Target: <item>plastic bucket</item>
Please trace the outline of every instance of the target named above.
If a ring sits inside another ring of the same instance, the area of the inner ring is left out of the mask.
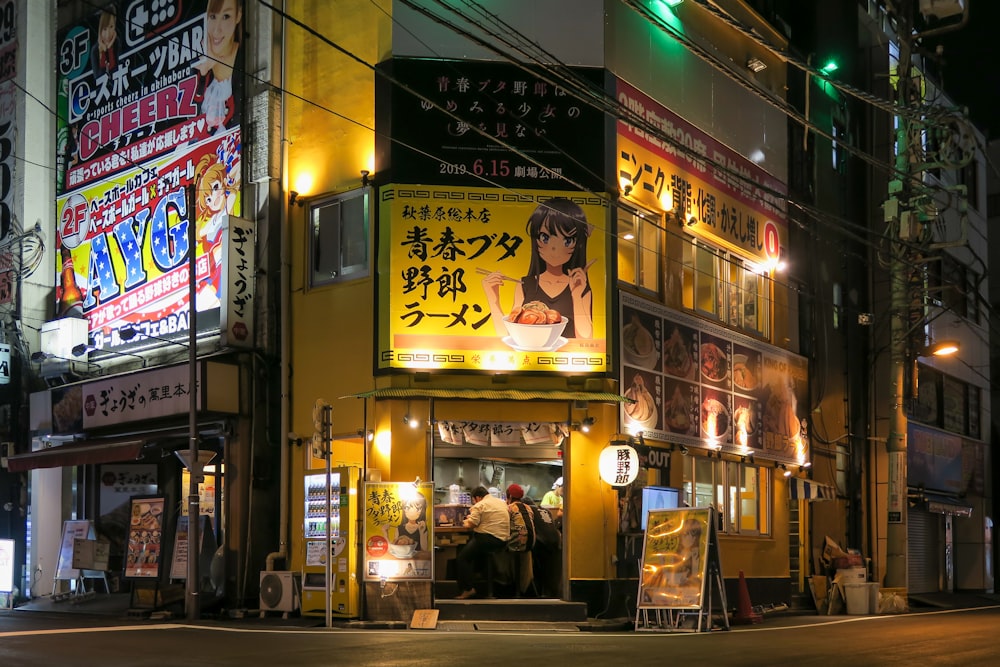
[[[870,597],[869,593],[870,587],[865,583],[844,583],[844,587],[847,615],[865,615],[870,614]]]

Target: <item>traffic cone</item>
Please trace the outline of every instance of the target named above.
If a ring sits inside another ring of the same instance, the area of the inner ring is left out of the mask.
[[[762,622],[762,614],[754,613],[745,578],[744,573],[741,569],[739,572],[738,591],[738,605],[737,612],[734,617],[734,624],[754,624]]]

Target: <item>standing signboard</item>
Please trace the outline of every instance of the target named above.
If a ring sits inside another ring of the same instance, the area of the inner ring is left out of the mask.
[[[86,539],[92,536],[92,523],[88,520],[68,520],[64,523],[54,578],[53,594],[55,594],[55,587],[60,580],[76,580],[80,575],[80,569],[73,566],[74,540],[79,539]]]
[[[710,630],[713,606],[716,602],[723,616],[725,629],[729,627],[716,528],[716,513],[712,507],[651,510],[648,514],[639,582],[636,622],[635,630],[687,630],[682,622],[687,614],[696,616],[694,631]]]
[[[162,557],[161,547],[162,543],[163,513],[165,499],[161,497],[133,497],[130,501],[130,517],[129,532],[126,555],[125,577],[136,579],[158,579]]]

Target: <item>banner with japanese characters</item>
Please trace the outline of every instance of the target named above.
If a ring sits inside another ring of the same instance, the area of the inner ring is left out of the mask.
[[[620,187],[627,188],[630,197],[643,204],[675,215],[690,232],[737,248],[762,262],[777,261],[787,243],[787,224],[785,206],[787,187],[755,164],[620,79],[617,83],[618,100],[631,111],[641,116],[657,130],[657,135],[619,119],[617,125],[617,168]],[[658,134],[664,134],[673,141],[663,140]]]
[[[196,295],[198,331],[218,330],[227,264],[233,258],[227,254],[227,228],[230,214],[238,215],[240,208],[240,133],[235,131],[191,145],[180,145],[170,154],[106,180],[84,187],[58,198],[57,259],[57,317],[86,317],[95,349],[123,350],[142,341],[143,336],[174,338],[183,337],[188,330],[189,272],[188,224],[196,225]],[[126,329],[134,333],[125,340],[120,333]],[[191,187],[197,194],[195,203],[189,200]],[[243,249],[250,255],[250,242]]]
[[[430,508],[433,504],[433,485],[428,483],[396,482],[365,483],[364,488],[364,508],[365,580],[395,579],[416,580],[430,580],[432,571],[433,539]]]
[[[622,406],[623,425],[629,433],[642,432],[645,439],[708,448],[800,465],[809,459],[808,406],[808,361],[803,357],[712,324],[700,318],[666,308],[661,305],[623,292],[620,298],[621,316],[621,379],[623,394],[633,401]]]
[[[239,128],[243,101],[243,0],[161,0],[152,4],[120,0],[71,23],[67,21],[57,35],[57,193],[74,190],[173,152],[176,148]]]
[[[536,74],[517,64],[468,60],[416,59],[393,58],[379,66],[380,75],[376,77],[376,126],[392,127],[392,136],[376,134],[376,153],[386,156],[390,171],[384,175],[393,182],[515,188],[603,190],[603,145],[599,138],[605,135],[604,112],[542,74]],[[594,90],[604,90],[604,71],[599,68],[565,67],[577,79]]]
[[[598,195],[556,191],[508,191],[476,188],[394,185],[380,189],[379,314],[378,368],[599,373],[607,370],[606,330],[607,238],[608,203]]]

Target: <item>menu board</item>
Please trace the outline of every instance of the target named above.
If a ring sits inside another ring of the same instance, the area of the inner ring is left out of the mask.
[[[712,527],[710,508],[682,508],[649,511],[642,560],[638,608],[660,608],[701,609],[705,592],[706,576],[709,553],[709,534]]]
[[[81,575],[79,569],[73,566],[74,544],[75,540],[90,538],[92,531],[92,523],[88,520],[68,520],[64,523],[54,580],[68,580],[75,579]]]
[[[130,501],[130,519],[125,568],[125,578],[158,578],[161,559],[164,497],[132,497]]]
[[[770,459],[799,463],[808,459],[807,406],[807,359],[718,326],[704,320],[622,292],[621,299],[621,383],[623,394],[634,402],[623,405],[623,422],[628,432],[642,432],[645,439],[735,451],[739,453],[764,453]]]

